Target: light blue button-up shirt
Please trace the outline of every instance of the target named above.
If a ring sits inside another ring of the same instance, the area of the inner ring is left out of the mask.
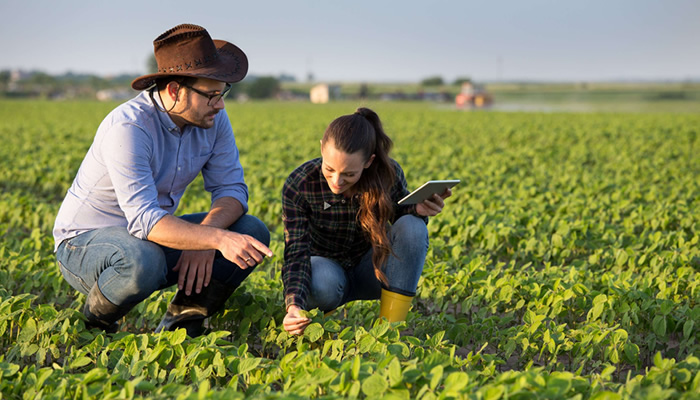
[[[134,237],[145,239],[155,224],[165,215],[174,213],[187,186],[202,172],[205,189],[210,192],[212,203],[222,197],[233,197],[239,201],[247,213],[248,192],[231,125],[226,112],[222,110],[216,115],[213,128],[205,129],[187,125],[181,131],[168,115],[155,107],[147,91],[143,91],[136,97],[113,110],[102,122],[58,213],[53,232],[56,248],[64,240],[94,229],[113,226],[125,226]],[[159,101],[157,91],[153,97]]]

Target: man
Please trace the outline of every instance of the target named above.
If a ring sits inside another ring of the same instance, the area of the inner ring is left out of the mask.
[[[203,334],[202,322],[223,306],[230,295],[270,251],[268,229],[259,219],[246,214],[248,194],[231,125],[224,109],[224,97],[232,84],[243,79],[248,69],[247,57],[238,47],[226,41],[213,40],[201,26],[183,24],[166,31],[153,42],[159,72],[137,78],[131,83],[134,89],[143,90],[138,96],[113,110],[102,122],[59,211],[53,231],[58,263],[64,277],[73,287],[87,295],[84,311],[88,326],[110,331],[118,330],[117,321],[136,305],[157,290],[178,284],[178,290],[156,331],[185,328],[190,336]],[[186,188],[201,172],[212,202],[209,212],[178,217],[173,215]]]

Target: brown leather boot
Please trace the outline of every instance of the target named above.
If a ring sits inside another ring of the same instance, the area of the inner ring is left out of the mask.
[[[203,288],[200,293],[193,293],[189,296],[182,290],[178,290],[172,301],[169,305],[165,314],[155,331],[157,333],[164,330],[171,331],[180,328],[185,328],[189,337],[197,337],[204,333],[203,321],[212,315],[223,307],[226,301],[233,291],[228,287],[220,282],[212,280],[208,286]]]

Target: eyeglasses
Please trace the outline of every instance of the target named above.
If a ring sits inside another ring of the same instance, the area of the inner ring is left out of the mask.
[[[217,94],[212,94],[201,91],[188,85],[182,84],[180,85],[190,89],[196,93],[207,98],[208,98],[208,106],[212,106],[218,103],[228,93],[231,88],[231,84],[227,83],[223,91]]]

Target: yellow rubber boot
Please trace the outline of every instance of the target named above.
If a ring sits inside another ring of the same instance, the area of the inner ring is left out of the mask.
[[[410,308],[413,297],[403,295],[383,289],[381,290],[380,309],[380,317],[385,317],[390,322],[404,321]]]

